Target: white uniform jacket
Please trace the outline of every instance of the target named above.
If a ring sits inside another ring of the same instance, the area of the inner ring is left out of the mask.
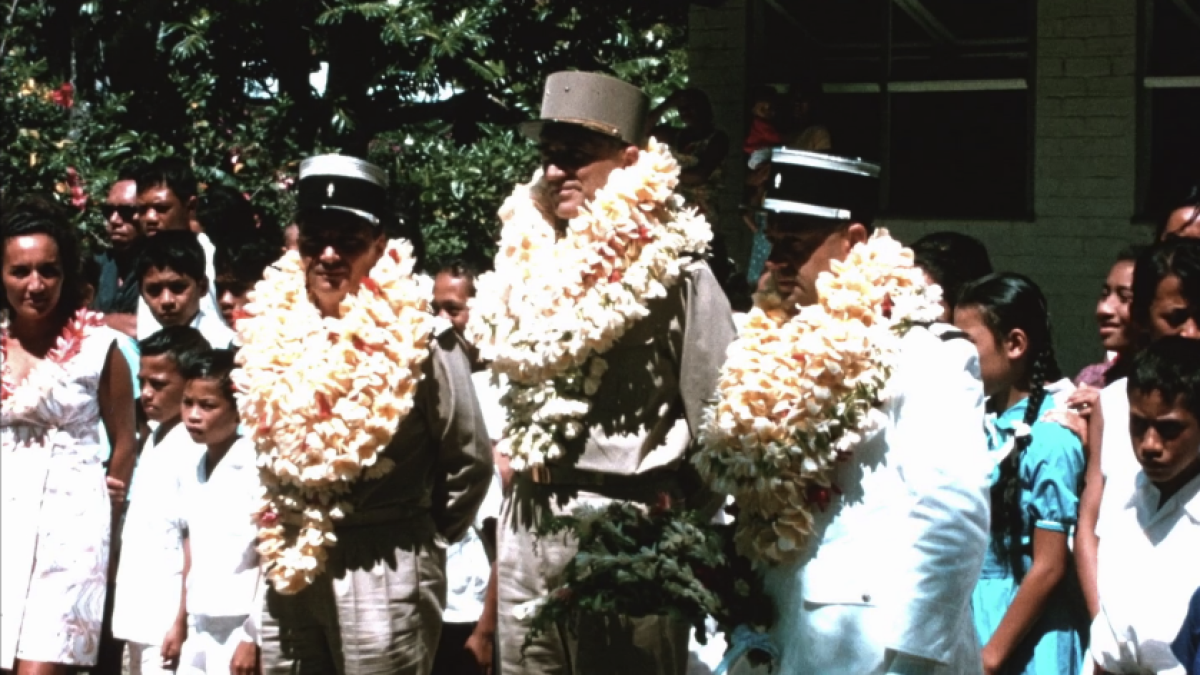
[[[767,589],[776,600],[778,615],[772,638],[782,651],[781,673],[792,675],[865,675],[891,672],[964,675],[981,672],[979,641],[971,618],[970,597],[981,570],[989,529],[989,478],[984,425],[984,401],[977,352],[967,339],[939,337],[940,330],[916,327],[903,338],[901,356],[888,387],[892,394],[879,411],[886,419],[879,432],[858,445],[835,478],[842,492],[817,519],[816,534],[798,562],[773,568],[766,575]]]

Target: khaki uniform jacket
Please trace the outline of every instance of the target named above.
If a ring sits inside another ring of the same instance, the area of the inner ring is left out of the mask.
[[[433,338],[412,409],[383,453],[395,462],[395,468],[381,479],[357,483],[350,497],[354,511],[336,525],[337,545],[330,550],[326,572],[299,594],[287,596],[268,591],[263,626],[263,673],[328,673],[340,675],[422,675],[429,674],[440,633],[446,593],[445,542],[460,537],[470,525],[489,487],[493,469],[491,445],[472,386],[468,359],[451,330]]]
[[[575,544],[564,537],[535,537],[536,522],[547,513],[564,514],[584,504],[601,506],[615,499],[652,503],[661,491],[701,508],[715,503],[687,461],[706,406],[712,401],[727,348],[735,334],[729,302],[706,264],[693,263],[666,297],[649,303],[649,315],[634,325],[603,357],[609,365],[585,422],[586,433],[566,446],[566,456],[577,460],[566,464],[575,470],[618,476],[613,484],[572,484],[570,473],[562,483],[554,477],[557,464],[549,465],[550,484],[534,484],[528,471],[515,476],[512,496],[506,501],[499,531],[499,636],[502,673],[558,674],[603,672],[651,674],[684,672],[687,658],[687,625],[661,618],[612,620],[607,626],[580,627],[577,638],[566,631],[542,636],[522,657],[521,648],[529,627],[528,617],[519,618],[521,605],[542,596],[558,584],[563,568],[576,552]]]

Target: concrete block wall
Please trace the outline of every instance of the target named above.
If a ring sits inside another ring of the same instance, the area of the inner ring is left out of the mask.
[[[1038,0],[1036,34],[1036,76],[1031,92],[1035,98],[1034,153],[1034,219],[1017,221],[896,220],[882,223],[902,240],[910,242],[929,232],[954,229],[977,237],[988,246],[995,268],[1019,272],[1032,277],[1047,294],[1051,309],[1060,364],[1069,376],[1102,357],[1093,314],[1100,287],[1117,253],[1130,243],[1146,243],[1151,236],[1148,227],[1131,223],[1135,208],[1137,3],[1127,0]],[[693,9],[692,16],[703,21],[701,31],[692,35],[689,67],[693,81],[728,108],[718,111],[718,121],[726,130],[744,129],[740,108],[727,101],[744,93],[746,76],[735,77],[731,65],[746,60],[730,54],[714,63],[709,41],[730,31],[729,41],[716,41],[731,50],[739,39],[745,44],[745,26],[728,15],[749,12],[748,0],[739,0],[715,9]],[[716,15],[722,16],[723,30],[713,23]]]

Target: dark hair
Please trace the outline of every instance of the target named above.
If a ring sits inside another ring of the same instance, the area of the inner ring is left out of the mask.
[[[461,259],[454,259],[442,265],[435,275],[446,274],[454,278],[462,278],[468,280],[473,290],[478,273],[475,267],[469,263]]]
[[[84,295],[82,272],[81,248],[76,230],[70,223],[64,208],[47,198],[35,195],[29,195],[19,199],[9,207],[5,208],[0,243],[6,249],[9,240],[19,236],[44,235],[52,239],[58,248],[58,256],[63,269],[63,276],[61,294],[54,313],[59,320],[66,321],[83,305]],[[0,293],[0,310],[11,310],[6,293]]]
[[[216,184],[208,187],[199,201],[197,212],[197,220],[206,234],[217,247],[241,245],[255,238],[257,234],[254,210],[250,202],[240,191],[224,185]]]
[[[696,110],[702,118],[709,122],[713,120],[714,114],[713,107],[710,98],[702,89],[691,87],[680,91],[679,96],[684,99],[688,100],[695,106]]]
[[[929,234],[917,240],[912,246],[916,265],[922,268],[943,289],[943,297],[952,310],[957,303],[958,296],[965,284],[992,273],[993,269],[985,245],[976,238],[958,232],[945,231]]]
[[[1130,307],[1130,316],[1135,326],[1144,332],[1150,327],[1150,311],[1160,283],[1169,276],[1178,276],[1182,287],[1182,293],[1193,313],[1200,313],[1200,240],[1179,238],[1155,244],[1145,250],[1136,260],[1132,288],[1133,296]]]
[[[181,204],[186,205],[189,200],[197,195],[198,185],[194,172],[187,162],[175,157],[164,157],[156,160],[147,166],[138,171],[136,177],[138,193],[149,189],[164,186],[172,192]]]
[[[144,165],[139,162],[125,164],[121,166],[118,171],[117,176],[114,182],[132,181],[136,182],[140,173],[144,170]]]
[[[189,326],[169,326],[161,329],[138,342],[140,355],[151,357],[165,355],[178,366],[195,354],[211,349],[211,345],[198,330]]]
[[[959,299],[959,306],[978,308],[984,322],[998,343],[1012,330],[1020,329],[1027,335],[1028,347],[1025,354],[1030,390],[1023,422],[1031,428],[1039,418],[1046,395],[1045,384],[1062,377],[1054,352],[1048,304],[1042,292],[1032,280],[1014,272],[989,275],[966,284]],[[1019,472],[1022,456],[1033,440],[1031,433],[1016,439],[1014,450],[999,464],[1000,475],[991,492],[992,509],[991,526],[993,545],[1000,559],[1007,558],[1014,575],[1019,579],[1024,575],[1022,544],[1025,514],[1021,506]]]
[[[1131,245],[1122,249],[1118,254],[1115,263],[1126,262],[1132,262],[1136,263],[1137,260],[1149,247],[1145,245]]]
[[[768,85],[758,85],[753,87],[748,91],[747,100],[751,107],[755,104],[760,102],[767,101],[773,103],[779,103],[780,95],[776,89]]]
[[[210,349],[192,354],[184,361],[180,362],[180,370],[185,380],[206,379],[216,380],[223,395],[236,406],[236,401],[231,374],[236,367],[234,351],[229,349]]]
[[[82,255],[81,264],[81,282],[85,285],[91,287],[93,291],[98,291],[102,269],[101,265],[94,255],[86,252]]]
[[[1166,207],[1157,219],[1157,224],[1155,234],[1155,240],[1161,240],[1165,232],[1171,215],[1177,210],[1191,208],[1193,212],[1189,220],[1185,223],[1185,227],[1195,222],[1200,216],[1200,183],[1194,183],[1181,190],[1169,200]]]
[[[205,253],[199,242],[197,235],[189,231],[163,231],[151,237],[147,237],[138,260],[137,275],[139,282],[151,268],[170,269],[181,275],[191,277],[199,284],[207,283],[206,262]]]
[[[266,268],[281,258],[280,248],[264,241],[252,241],[238,246],[217,246],[214,256],[215,273],[218,279],[231,278],[240,283],[253,285],[262,279]]]
[[[1173,405],[1181,396],[1185,407],[1194,418],[1200,421],[1200,341],[1179,336],[1169,336],[1153,342],[1134,357],[1133,364],[1128,376],[1127,391],[1131,394],[1135,392],[1147,394],[1157,391],[1168,405]]]

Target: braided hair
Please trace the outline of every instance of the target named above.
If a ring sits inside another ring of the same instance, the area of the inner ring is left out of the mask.
[[[1030,391],[1023,421],[1030,428],[1036,422],[1046,395],[1045,385],[1062,377],[1053,349],[1051,325],[1046,299],[1036,284],[1025,276],[1013,273],[991,274],[966,285],[960,295],[960,306],[976,308],[998,344],[1013,330],[1020,329],[1026,334],[1028,344],[1025,356]],[[1026,515],[1020,501],[1019,467],[1024,453],[1032,443],[1032,433],[1016,438],[1014,450],[999,464],[999,477],[991,491],[992,510],[991,523],[992,543],[999,558],[1006,561],[1019,581],[1025,572],[1022,545]]]

